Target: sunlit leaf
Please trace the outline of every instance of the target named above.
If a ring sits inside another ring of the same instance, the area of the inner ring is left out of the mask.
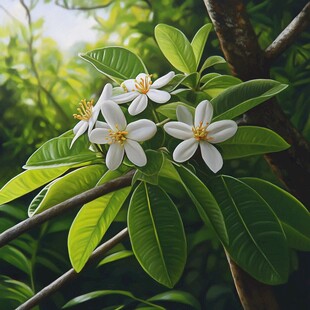
[[[226,63],[225,59],[223,57],[219,56],[211,56],[207,58],[203,64],[201,70],[200,68],[200,72],[201,72],[206,69],[217,64],[219,64]]]
[[[117,261],[121,259],[127,258],[128,257],[133,256],[133,252],[128,250],[123,250],[109,255],[107,256],[99,262],[98,267],[109,263]]]

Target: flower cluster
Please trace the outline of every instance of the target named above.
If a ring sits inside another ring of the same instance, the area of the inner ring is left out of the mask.
[[[96,144],[108,144],[109,148],[105,159],[108,169],[115,170],[121,165],[124,155],[136,166],[145,166],[148,160],[140,143],[150,139],[156,134],[157,126],[153,121],[146,119],[141,119],[128,124],[124,114],[118,104],[131,102],[128,109],[129,114],[134,116],[144,111],[147,107],[149,99],[156,103],[167,103],[171,97],[168,91],[158,90],[173,80],[174,72],[170,72],[152,83],[151,76],[142,72],[136,78],[124,81],[121,85],[122,93],[114,96],[112,94],[113,89],[111,84],[106,84],[95,106],[93,101],[82,100],[78,109],[79,114],[73,114],[74,118],[80,120],[73,129],[74,135],[71,145],[84,133],[88,130],[89,141]],[[238,126],[231,120],[224,120],[211,123],[213,112],[212,104],[206,99],[197,105],[194,118],[186,107],[179,105],[176,111],[178,121],[168,121],[164,126],[164,130],[172,137],[183,140],[175,149],[173,153],[173,159],[177,162],[184,162],[190,159],[195,153],[198,147],[200,147],[202,157],[207,166],[215,173],[222,168],[223,162],[221,154],[213,145],[224,141],[235,135]],[[98,121],[100,110],[106,122]]]

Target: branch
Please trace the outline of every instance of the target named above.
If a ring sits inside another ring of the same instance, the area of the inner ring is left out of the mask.
[[[133,175],[135,171],[133,170],[125,175],[110,181],[87,191],[71,198],[63,202],[56,205],[41,213],[23,221],[7,230],[0,235],[0,248],[6,244],[28,230],[69,210],[82,205],[95,199],[111,192],[127,186],[130,186]]]
[[[83,10],[81,11],[93,10],[105,8],[112,4],[114,1],[115,0],[111,0],[111,1],[104,5],[100,5],[88,7],[82,7],[84,6],[79,7],[75,6],[71,6],[71,7],[66,4],[62,4],[58,2],[60,1],[56,1],[55,4],[60,7],[69,10]]]
[[[53,282],[48,285],[27,301],[18,307],[16,310],[26,310],[31,309],[40,303],[40,302],[48,297],[58,290],[63,286],[69,282],[76,279],[80,275],[73,270],[75,269],[71,269],[68,271]],[[117,244],[123,240],[128,234],[128,230],[126,227],[112,238],[107,241],[97,248],[90,257],[86,265],[82,270],[83,271],[89,266],[94,263],[101,258],[103,254],[104,254],[111,249]]]
[[[292,21],[281,33],[274,41],[265,51],[265,56],[268,61],[272,62],[292,44],[303,30],[305,30],[310,24],[310,2],[308,2],[302,10]]]

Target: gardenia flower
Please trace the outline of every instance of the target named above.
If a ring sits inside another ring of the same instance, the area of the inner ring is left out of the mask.
[[[148,98],[157,103],[166,103],[172,97],[167,91],[157,90],[169,83],[176,73],[172,71],[158,79],[152,84],[151,75],[140,73],[135,79],[131,79],[124,81],[121,85],[126,93],[120,95],[110,98],[117,103],[125,103],[133,100],[128,109],[129,114],[136,115],[140,113],[146,109],[148,101]]]
[[[106,164],[109,170],[114,170],[119,167],[123,159],[125,152],[130,162],[138,166],[143,166],[147,164],[147,159],[143,149],[138,142],[142,142],[151,138],[154,136],[157,130],[155,123],[149,120],[145,119],[138,120],[127,125],[126,119],[120,107],[113,100],[108,100],[102,105],[101,110],[106,122],[102,128],[95,128],[90,135],[90,141],[99,144],[110,144],[106,157]]]
[[[209,101],[205,100],[200,102],[195,111],[194,124],[192,115],[186,107],[179,105],[177,108],[177,119],[180,121],[175,121],[169,122],[164,125],[164,130],[173,137],[184,140],[176,148],[173,153],[173,159],[177,162],[183,162],[191,158],[196,151],[199,144],[201,151],[202,157],[207,166],[215,173],[221,169],[223,165],[223,160],[220,153],[212,144],[223,142],[233,136],[237,130],[237,124],[231,120],[221,120],[210,124],[213,114],[213,106]]]
[[[96,123],[101,107],[105,101],[111,98],[112,94],[112,85],[108,83],[105,86],[98,100],[96,105],[94,107],[94,100],[86,101],[85,99],[80,101],[80,106],[77,110],[79,114],[73,114],[73,117],[80,120],[73,128],[74,135],[75,135],[71,143],[70,148],[71,148],[75,141],[88,129],[88,136]]]

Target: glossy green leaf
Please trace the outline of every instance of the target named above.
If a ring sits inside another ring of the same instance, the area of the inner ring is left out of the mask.
[[[224,217],[229,238],[229,244],[225,247],[229,254],[236,263],[253,277],[261,282],[274,285],[287,282],[289,270],[289,258],[287,245],[285,235],[279,221],[267,203],[250,187],[244,183],[231,177],[225,176],[220,176],[211,180],[208,185],[221,208]]]
[[[248,156],[264,154],[268,153],[281,151],[286,149],[291,146],[280,136],[271,130],[266,128],[253,126],[240,126],[237,131],[235,135],[231,138],[221,143],[217,144],[221,149],[224,160],[225,159],[229,159],[240,158]]]
[[[147,157],[147,163],[146,165],[142,167],[138,167],[138,168],[143,174],[151,176],[150,175],[158,174],[163,164],[164,157],[162,152],[151,150],[147,150],[145,153]]]
[[[267,181],[255,178],[243,178],[240,180],[251,187],[267,202],[281,222],[283,228],[285,232],[290,247],[299,250],[306,251],[310,251],[310,214],[300,201],[299,201],[289,193],[275,185]]]
[[[200,72],[201,72],[206,69],[217,64],[227,63],[226,62],[226,61],[223,57],[219,56],[211,56],[207,58],[203,64],[200,70]]]
[[[228,244],[228,238],[227,231],[224,220],[223,215],[219,207],[217,202],[209,190],[196,175],[183,166],[176,167],[176,168],[182,180],[185,189],[196,207],[199,214],[202,219],[208,226],[210,222],[220,239],[224,244]]]
[[[163,87],[160,89],[166,91],[171,92],[177,88],[187,76],[183,74],[175,74],[175,75],[171,81]]]
[[[197,70],[198,65],[199,65],[202,54],[210,32],[212,28],[212,24],[210,23],[208,23],[201,27],[195,35],[191,43],[192,48],[195,56],[197,66],[196,68]]]
[[[186,260],[186,240],[182,220],[176,207],[170,198],[161,188],[141,183],[134,192],[131,199],[128,214],[128,228],[133,251],[142,268],[153,278],[158,282],[171,288],[179,279],[182,274]]]
[[[9,264],[15,267],[29,275],[31,274],[31,263],[21,251],[14,247],[9,245],[5,245],[7,246],[0,248],[0,259],[5,261]]]
[[[182,80],[181,84],[186,86],[192,89],[196,89],[197,86],[199,82],[200,77],[199,73],[195,72],[192,73],[188,75]]]
[[[215,77],[221,76],[221,74],[212,72],[213,73],[208,73],[202,76],[200,80],[200,83],[205,83],[214,78]]]
[[[97,290],[99,291],[94,291],[74,298],[68,302],[62,307],[63,309],[78,305],[87,301],[97,298],[109,295],[121,295],[146,304],[155,307],[152,309],[155,309],[166,310],[162,307],[154,304],[148,301],[135,297],[132,293],[128,291],[118,290]]]
[[[127,187],[107,194],[83,206],[75,218],[71,226],[68,237],[68,250],[71,263],[76,272],[80,272],[86,263],[93,251],[98,245],[119,211],[131,190],[131,187]]]
[[[152,297],[153,298],[147,299],[150,301],[156,301],[154,302],[162,301],[166,301],[178,303],[190,306],[190,309],[197,309],[197,310],[201,309],[201,307],[198,301],[194,296],[187,292],[176,290],[172,290],[170,291],[164,292]]]
[[[206,82],[201,88],[203,91],[212,97],[216,97],[217,96],[225,90],[235,85],[242,83],[243,82],[239,79],[233,76],[227,75],[221,75],[213,78]]]
[[[134,53],[125,48],[121,47],[107,47],[103,48],[97,49],[78,55],[85,60],[93,65],[97,70],[113,80],[114,81],[120,85],[124,80],[136,78],[137,75],[141,73],[147,73],[147,70],[142,60]]]
[[[51,184],[47,185],[47,187],[43,188],[39,194],[33,199],[30,205],[28,210],[28,214],[30,217],[47,209],[72,197],[94,187],[106,169],[103,165],[92,165],[80,168],[79,168],[56,180]]]
[[[64,166],[69,167],[83,163],[93,161],[97,159],[96,153],[89,150],[89,141],[87,135],[81,136],[70,149],[70,145],[72,141],[72,137],[65,135],[50,140],[45,143],[28,159],[24,168],[27,169],[36,169],[57,167]]]
[[[196,71],[197,66],[195,57],[192,46],[186,37],[183,32],[171,26],[164,24],[160,24],[155,27],[155,37],[160,48],[162,52],[167,59],[174,67],[182,72],[187,73],[191,73]]]
[[[269,99],[284,90],[288,85],[279,83],[279,82],[272,80],[262,79],[258,79],[245,82],[238,85],[233,86],[228,89],[224,91],[218,96],[211,100],[214,108],[214,121],[225,119],[232,119],[253,108],[259,104]]]
[[[178,105],[182,105],[185,106],[194,116],[195,108],[190,106],[187,104],[180,102],[172,102],[174,103],[170,103],[163,105],[160,106],[155,110],[159,113],[163,115],[172,120],[176,120],[177,119],[176,114],[176,109]]]
[[[133,252],[128,250],[123,250],[109,255],[107,256],[99,262],[98,267],[109,263],[117,261],[121,259],[127,258],[128,257],[133,256]]]
[[[69,169],[68,167],[60,167],[58,168],[28,170],[23,172],[12,179],[6,184],[2,188],[0,191],[0,205],[4,204],[15,199],[24,195],[34,190],[56,178],[63,174],[63,173]]]

